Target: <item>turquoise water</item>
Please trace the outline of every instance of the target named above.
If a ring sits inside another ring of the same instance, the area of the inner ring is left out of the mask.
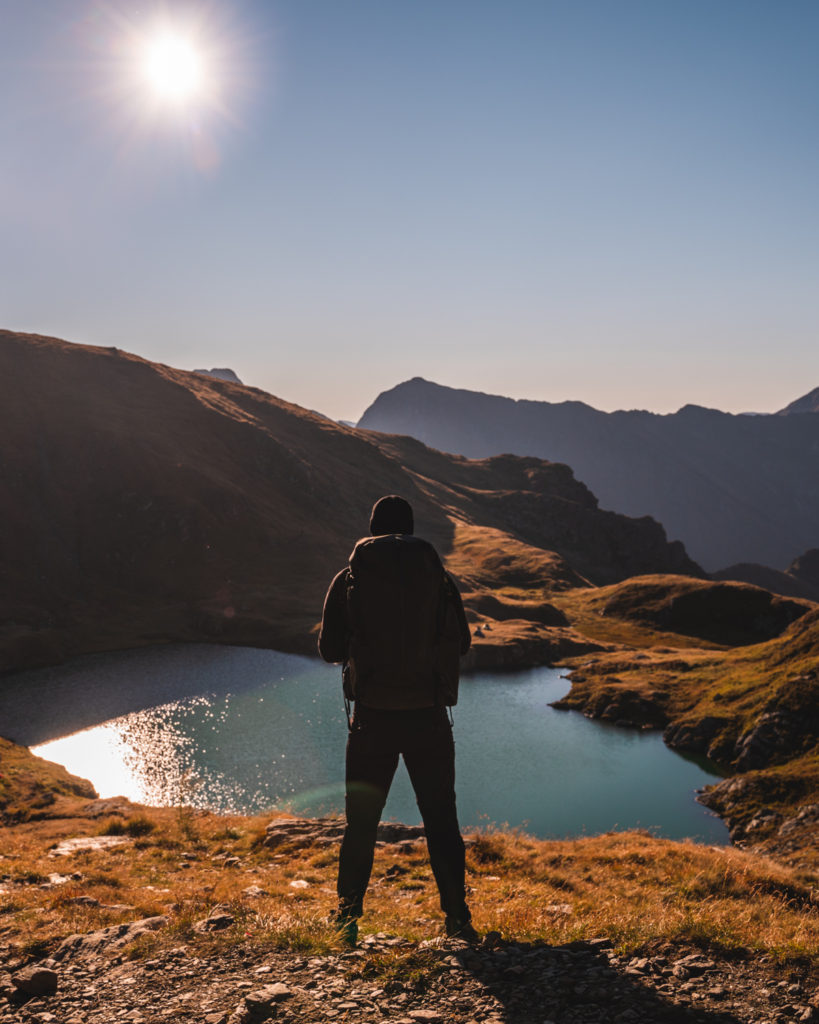
[[[0,694],[0,734],[34,747],[36,752],[91,780],[102,796],[122,795],[153,804],[189,803],[196,806],[256,813],[279,807],[314,816],[343,809],[343,765],[346,728],[338,668],[312,659],[263,650],[199,645],[174,645],[89,657],[55,668],[5,677]],[[454,710],[459,817],[463,826],[507,823],[542,837],[563,837],[643,826],[669,838],[689,837],[716,844],[729,841],[721,822],[695,801],[695,790],[718,777],[666,748],[658,733],[632,731],[593,722],[576,713],[554,711],[548,703],[566,694],[569,685],[557,670],[543,668],[508,674],[479,674],[462,679],[460,703]],[[420,821],[404,766],[400,766],[384,815],[410,823]]]

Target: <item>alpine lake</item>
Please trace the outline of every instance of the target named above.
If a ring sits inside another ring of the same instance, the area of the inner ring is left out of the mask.
[[[341,692],[340,669],[313,659],[267,650],[204,645],[172,645],[83,657],[57,667],[5,676],[0,691],[0,733],[92,782],[102,798],[120,795],[151,805],[188,805],[220,811],[259,814],[280,810],[310,817],[344,811],[343,770],[347,726]],[[677,755],[664,745],[659,732],[630,730],[588,720],[579,713],[558,711],[548,706],[569,691],[561,670],[541,668],[511,673],[479,673],[462,678],[454,719],[457,800],[462,828],[509,826],[543,838],[571,837],[639,827],[668,838],[725,844],[729,836],[723,823],[695,800],[696,790],[719,778],[714,766]],[[413,824],[421,822],[405,768],[400,764],[383,817]]]

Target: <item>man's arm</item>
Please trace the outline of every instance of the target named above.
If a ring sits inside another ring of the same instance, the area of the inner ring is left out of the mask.
[[[445,573],[448,597],[455,611],[458,623],[460,638],[460,653],[462,656],[467,653],[471,645],[471,631],[465,615],[462,599],[456,584],[449,573]]]
[[[348,567],[336,575],[329,587],[324,603],[322,621],[318,641],[318,650],[324,660],[330,662],[343,662],[347,658],[349,639],[349,629],[347,619],[347,607],[346,596]]]

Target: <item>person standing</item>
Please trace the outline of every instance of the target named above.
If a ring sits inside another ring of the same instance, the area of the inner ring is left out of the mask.
[[[457,701],[458,659],[469,650],[471,638],[459,592],[431,543],[414,536],[413,510],[406,499],[390,494],[375,502],[370,519],[370,536],[357,542],[346,567],[334,577],[325,599],[318,645],[323,660],[343,663],[344,697],[355,704],[346,749],[345,792],[346,826],[339,857],[335,925],[346,941],[354,945],[373,862],[377,828],[400,756],[404,759],[424,824],[431,866],[438,887],[447,936],[477,939],[465,897],[464,845],[456,813],[454,746],[449,708]]]

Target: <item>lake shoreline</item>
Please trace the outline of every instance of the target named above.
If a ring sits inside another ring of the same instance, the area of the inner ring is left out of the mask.
[[[251,813],[295,799],[293,811],[312,806],[311,815],[343,808],[343,746],[346,737],[338,669],[318,661],[259,650],[182,645],[87,657],[67,668],[46,670],[20,678],[17,721],[27,720],[27,744],[60,762],[58,736],[74,735],[82,757],[90,756],[91,744],[103,743],[102,756],[110,758],[112,741],[117,747],[107,778],[117,780],[123,756],[131,763],[147,745],[161,743],[162,785],[171,787],[187,771],[205,772],[203,792],[225,793],[207,806]],[[548,706],[569,689],[562,669],[539,668],[517,673],[470,673],[463,678],[460,702],[454,710],[459,776],[459,806],[463,822],[509,822],[544,837],[600,833],[612,827],[654,827],[669,837],[698,836],[711,843],[728,841],[719,819],[696,806],[694,791],[719,777],[668,752],[658,735],[599,726],[578,715],[567,719]],[[418,820],[415,802],[402,768],[390,797],[387,815],[411,823]],[[31,715],[30,690],[37,684],[46,721],[41,727]],[[144,788],[132,789],[126,778],[118,792],[144,803],[157,803]],[[73,773],[96,779],[73,748],[66,763]],[[8,695],[0,695],[0,720],[10,721]],[[285,761],[270,761],[270,738],[277,736],[276,745]],[[486,765],[501,765],[487,790]],[[167,788],[159,802],[181,802]],[[155,787],[156,770],[139,776]],[[238,762],[230,753],[240,741],[243,752]],[[122,719],[114,734],[105,723]]]

